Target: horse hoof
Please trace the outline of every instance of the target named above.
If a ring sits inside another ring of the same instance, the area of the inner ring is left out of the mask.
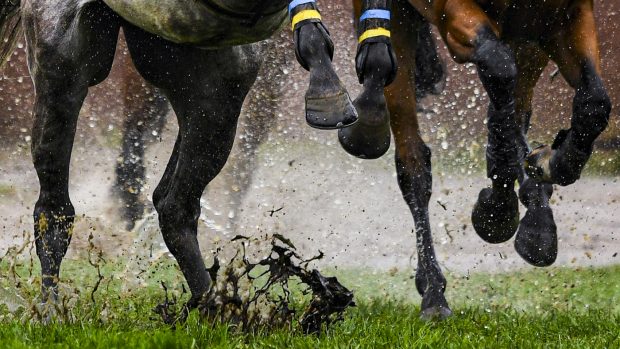
[[[342,91],[335,95],[324,97],[314,97],[306,96],[306,121],[311,127],[319,129],[338,129],[349,126],[355,123],[358,118],[356,110],[347,92]]]
[[[554,220],[551,208],[547,207],[534,206],[528,209],[519,226],[515,241],[515,248],[518,254],[528,263],[538,267],[544,267],[552,265],[556,260],[558,251],[557,240],[557,229]]]
[[[424,321],[440,321],[445,319],[449,317],[453,314],[449,307],[441,306],[433,306],[435,307],[430,307],[422,310],[420,314],[420,319]]]
[[[472,214],[472,220],[473,226],[476,232],[484,241],[494,244],[505,242],[514,236],[519,224],[518,198],[515,192],[511,190],[507,195],[503,194],[498,194],[491,188],[485,188],[480,192],[478,200],[475,205]]]
[[[388,150],[390,145],[391,135],[389,120],[389,113],[382,94],[379,99],[371,101],[361,96],[355,100],[354,105],[359,114],[359,118],[358,122],[351,126],[339,130],[338,135],[339,141],[344,150],[348,153],[359,158],[366,159],[376,159],[384,155]]]
[[[524,167],[528,176],[538,182],[545,182],[550,183],[552,182],[551,173],[550,161],[553,156],[553,149],[547,145],[542,145],[531,151],[524,161]]]

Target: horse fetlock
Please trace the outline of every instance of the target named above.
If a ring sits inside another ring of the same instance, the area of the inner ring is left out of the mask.
[[[419,294],[423,296],[428,293],[428,290],[440,290],[442,294],[447,286],[447,281],[442,272],[439,266],[436,261],[434,262],[424,264],[420,259],[418,266],[415,277],[415,282],[416,288]]]
[[[358,77],[360,83],[364,83],[367,80],[375,80],[377,85],[386,86],[390,85],[395,79],[398,69],[395,53],[391,44],[382,42],[363,43],[358,48],[356,59],[356,69]]]
[[[359,20],[358,31],[358,45],[356,59],[356,70],[360,83],[364,83],[366,79],[370,79],[374,80],[383,87],[392,83],[396,76],[398,67],[395,53],[390,40],[391,32],[391,0],[380,0],[376,1],[365,1],[363,5],[362,14]]]
[[[540,182],[554,184],[558,184],[564,186],[570,185],[579,179],[582,171],[590,157],[592,152],[591,145],[588,149],[583,150],[576,146],[573,141],[575,134],[572,130],[563,130],[558,135],[552,146],[544,145],[533,150],[525,159],[524,166],[526,173],[531,177]]]
[[[553,193],[553,185],[547,183],[539,182],[531,178],[526,178],[523,182],[519,188],[518,194],[520,200],[524,206],[528,207],[540,207],[549,206],[549,200]]]
[[[309,71],[313,69],[320,69],[327,65],[331,66],[331,60],[333,59],[334,45],[328,31],[321,21],[309,22],[298,24],[298,26],[294,31],[294,40],[296,57],[300,65]]]
[[[56,212],[44,209],[39,206],[35,208],[34,218],[35,242],[37,255],[41,263],[42,283],[42,287],[53,289],[57,284],[62,260],[66,254],[71,240],[75,215],[72,206]]]

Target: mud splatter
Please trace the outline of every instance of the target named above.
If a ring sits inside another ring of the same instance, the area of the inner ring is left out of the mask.
[[[236,250],[233,257],[222,268],[220,251],[216,254],[213,265],[209,270],[214,283],[209,293],[204,296],[197,306],[204,322],[211,324],[226,323],[244,332],[277,328],[299,329],[307,334],[317,334],[325,330],[334,323],[342,320],[346,309],[355,305],[352,292],[340,283],[336,277],[324,277],[318,270],[308,268],[311,262],[323,258],[323,253],[308,259],[303,259],[297,252],[292,242],[281,235],[275,233],[272,237],[260,239],[237,236],[231,240]],[[167,288],[163,285],[166,295],[165,301],[154,309],[164,322],[173,326],[185,321],[190,306],[186,305],[177,310],[177,301],[168,297]],[[268,255],[255,262],[250,260],[252,254],[247,250],[251,246],[260,246],[266,239],[270,245]],[[307,296],[305,302],[295,298],[291,290],[300,289],[302,295]]]

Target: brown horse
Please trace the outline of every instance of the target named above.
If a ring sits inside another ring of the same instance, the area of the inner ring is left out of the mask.
[[[449,310],[443,294],[446,283],[435,258],[428,219],[428,205],[431,192],[430,150],[421,139],[416,112],[416,86],[414,77],[418,31],[427,23],[436,25],[453,58],[460,63],[470,62],[475,64],[480,78],[490,98],[488,117],[487,175],[492,180],[493,186],[482,190],[472,214],[474,228],[480,237],[491,244],[509,240],[516,232],[515,249],[526,261],[537,266],[547,266],[555,261],[557,254],[556,228],[549,202],[555,184],[568,185],[577,180],[592,151],[593,142],[608,124],[611,103],[600,77],[599,49],[594,19],[592,0],[514,0],[495,1],[477,0],[376,0],[370,4],[354,1],[357,16],[364,14],[359,24],[358,73],[364,85],[364,93],[355,102],[360,118],[357,124],[339,131],[341,144],[351,154],[361,157],[377,157],[385,152],[390,126],[396,142],[396,161],[399,184],[415,218],[417,228],[419,261],[416,284],[423,297],[422,312],[446,316]],[[560,131],[552,146],[545,146],[530,152],[526,137],[530,124],[533,89],[550,58],[557,64],[564,78],[575,90],[571,128]],[[519,180],[519,199],[528,208],[525,216],[519,223],[518,200],[513,184]],[[394,77],[395,57],[401,66]],[[374,34],[372,40],[367,40],[368,33]]]

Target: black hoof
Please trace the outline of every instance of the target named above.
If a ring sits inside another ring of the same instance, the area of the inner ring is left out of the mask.
[[[357,113],[347,92],[343,91],[335,95],[320,97],[316,97],[306,96],[306,121],[311,127],[319,129],[337,129],[349,126],[353,124],[357,121]]]
[[[420,319],[424,321],[431,321],[444,320],[452,315],[451,309],[445,307],[437,306],[438,307],[433,307],[422,310],[420,314]]]
[[[363,95],[359,97],[355,100],[354,105],[359,114],[359,118],[358,122],[351,126],[339,130],[338,135],[339,141],[344,150],[350,154],[359,158],[366,159],[376,159],[384,155],[388,150],[390,145],[391,135],[389,120],[389,114],[384,96],[382,92],[371,99]]]
[[[538,267],[544,267],[552,265],[555,261],[558,253],[557,238],[557,228],[555,224],[551,208],[535,206],[529,208],[526,213],[519,226],[515,241],[515,248],[518,254],[528,263]]]
[[[425,293],[423,297],[421,311],[420,315],[420,319],[424,321],[430,321],[443,320],[451,316],[452,312],[444,296],[443,292],[438,291],[434,292],[430,292]]]
[[[478,200],[475,205],[472,214],[472,220],[473,226],[477,234],[486,242],[495,244],[505,242],[514,236],[519,224],[519,220],[518,199],[516,193],[512,190],[499,194],[491,188],[485,188],[480,192]]]

